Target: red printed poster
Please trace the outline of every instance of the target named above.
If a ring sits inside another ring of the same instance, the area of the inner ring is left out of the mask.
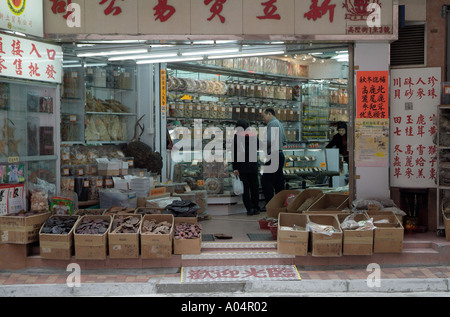
[[[437,152],[437,145],[433,142],[437,132],[437,108],[440,102],[441,90],[441,68],[416,68],[412,69],[396,69],[391,71],[391,105],[390,128],[390,181],[392,187],[419,188],[432,188],[436,186],[437,168],[436,156]]]
[[[385,119],[389,118],[389,71],[358,71],[357,74],[356,86],[357,90],[357,110],[356,117],[362,119]]]

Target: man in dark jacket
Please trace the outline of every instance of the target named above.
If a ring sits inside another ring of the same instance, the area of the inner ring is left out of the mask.
[[[349,153],[347,149],[347,126],[345,122],[338,122],[337,129],[338,127],[338,133],[334,135],[332,139],[326,147],[327,148],[331,148],[335,147],[339,149],[339,154],[343,156],[345,162],[348,163],[349,157]]]
[[[247,215],[256,215],[260,213],[259,200],[258,167],[259,169],[257,158],[258,142],[257,134],[249,130],[249,124],[246,120],[239,119],[236,124],[237,131],[234,136],[233,147],[233,161],[232,166],[234,174],[240,178],[244,185],[243,202],[247,211]]]

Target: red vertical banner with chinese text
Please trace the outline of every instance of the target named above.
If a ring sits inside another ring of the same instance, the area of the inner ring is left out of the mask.
[[[357,92],[357,106],[356,117],[362,119],[389,119],[389,71],[358,71],[357,74],[356,84]]]
[[[431,188],[436,187],[437,167],[436,162],[437,146],[433,140],[437,132],[437,107],[440,103],[441,89],[441,68],[415,68],[413,69],[394,69],[391,73],[391,98],[390,137],[391,141],[390,152],[390,182],[392,187],[419,188]]]

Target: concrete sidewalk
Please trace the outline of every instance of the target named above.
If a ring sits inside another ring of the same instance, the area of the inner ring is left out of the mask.
[[[325,271],[297,268],[303,280],[295,281],[254,281],[181,283],[180,273],[176,269],[120,270],[97,270],[82,273],[80,280],[80,287],[68,287],[67,282],[70,272],[50,270],[32,270],[8,272],[0,271],[0,297],[62,297],[115,296],[132,297],[147,296],[151,297],[180,296],[211,296],[223,294],[227,296],[245,297],[250,295],[259,297],[278,296],[308,296],[326,294],[326,296],[383,296],[390,294],[394,296],[406,293],[416,296],[422,294],[432,293],[438,296],[450,296],[450,266],[440,267],[413,267],[381,268],[381,274],[378,285],[373,285],[375,281],[366,269],[330,269]]]

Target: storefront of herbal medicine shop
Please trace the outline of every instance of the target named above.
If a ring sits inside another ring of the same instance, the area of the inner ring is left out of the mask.
[[[140,208],[163,209],[173,197],[190,200],[201,207],[197,218],[203,229],[202,234],[189,243],[175,246],[179,241],[171,238],[169,253],[166,241],[159,241],[165,248],[157,254],[145,254],[148,243],[139,232],[135,238],[133,252],[110,252],[114,235],[108,229],[102,248],[91,259],[87,252],[77,254],[76,237],[73,252],[64,259],[45,255],[39,241],[2,248],[4,252],[15,252],[24,258],[23,263],[5,264],[14,267],[39,266],[63,266],[76,258],[113,267],[124,266],[123,259],[133,259],[132,267],[178,267],[200,262],[203,255],[217,248],[221,234],[230,238],[228,259],[236,260],[235,252],[241,243],[252,243],[251,233],[265,234],[258,221],[264,218],[279,218],[280,213],[291,213],[285,204],[287,197],[318,191],[322,200],[314,211],[299,213],[305,217],[333,209],[331,218],[338,220],[338,213],[351,211],[353,201],[376,197],[389,200],[391,183],[389,154],[390,102],[390,44],[398,39],[398,6],[392,1],[259,1],[154,1],[43,1],[43,37],[36,40],[49,42],[63,49],[63,74],[60,97],[54,108],[62,122],[54,143],[58,162],[54,177],[58,193],[72,191],[76,201],[74,210],[100,210],[103,216],[110,206],[105,207],[102,194],[110,189],[137,191],[137,204],[133,214]],[[205,162],[204,152],[205,140],[212,140],[211,128],[218,128],[226,144],[238,119],[247,120],[257,131],[264,126],[260,114],[268,106],[274,109],[285,130],[288,142],[283,150],[286,160],[283,170],[287,187],[260,216],[246,216],[241,197],[232,194],[230,171],[225,153],[225,162]],[[325,147],[336,132],[339,121],[347,124],[348,163],[339,156],[338,150]],[[181,127],[189,131],[193,147],[183,153],[183,160],[176,160],[173,153],[180,138],[176,131]],[[124,151],[136,138],[159,154],[147,157]],[[304,255],[340,257],[345,264],[345,253],[341,240],[340,249],[321,254],[307,249]],[[293,264],[301,264],[304,257],[288,248],[276,254],[288,254]],[[263,240],[263,249],[277,249],[282,242],[272,233],[270,241]],[[139,190],[148,183],[128,180],[128,176],[150,180],[149,190]],[[370,137],[378,139],[379,147],[375,150],[364,143]],[[223,223],[230,223],[242,232],[229,231]],[[248,260],[257,263],[262,259],[250,254]],[[141,213],[139,220],[156,216]],[[117,169],[113,167],[117,159],[122,162]],[[41,254],[30,261],[29,254]],[[380,252],[400,252],[389,248]],[[365,252],[374,253],[373,245]],[[26,186],[36,181],[25,180]]]

